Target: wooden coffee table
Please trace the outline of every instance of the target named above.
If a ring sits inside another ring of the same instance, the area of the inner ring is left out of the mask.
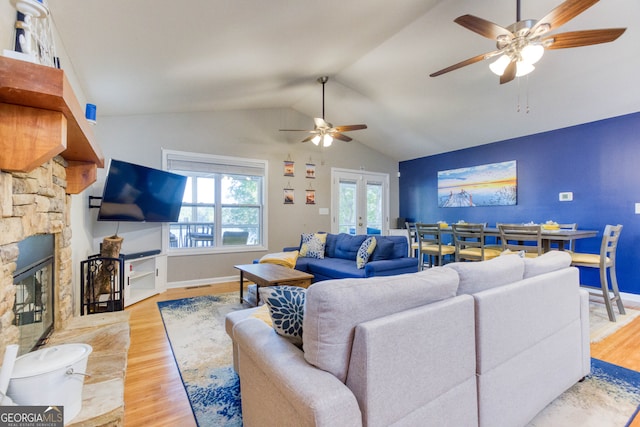
[[[306,288],[311,285],[311,281],[314,276],[297,270],[274,264],[264,263],[260,264],[251,264],[237,265],[233,266],[240,271],[240,300],[249,303],[243,296],[243,282],[245,278],[253,282],[257,285],[256,294],[256,306],[259,302],[259,286],[272,286],[281,285],[296,286]]]

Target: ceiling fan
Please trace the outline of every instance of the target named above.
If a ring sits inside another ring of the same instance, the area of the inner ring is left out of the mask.
[[[611,42],[623,34],[626,28],[616,28],[576,31],[561,33],[553,35],[547,34],[575,17],[600,0],[567,0],[558,6],[541,19],[537,20],[520,20],[520,0],[517,0],[516,22],[505,28],[486,20],[467,14],[453,20],[460,25],[485,37],[496,41],[497,50],[475,56],[431,74],[432,78],[480,61],[498,56],[500,57],[490,65],[490,69],[496,74],[500,76],[500,84],[508,83],[516,77],[528,74],[536,67],[532,66],[541,58],[545,49],[558,49],[578,47],[596,44]]]
[[[311,141],[317,146],[322,142],[322,147],[329,147],[332,143],[334,138],[336,139],[348,142],[353,139],[343,134],[343,132],[365,129],[368,128],[366,124],[334,126],[324,119],[325,114],[324,97],[324,87],[329,78],[326,76],[322,76],[317,79],[318,82],[322,84],[322,118],[314,118],[314,130],[286,129],[280,129],[280,131],[291,131],[308,132],[312,134],[300,142],[306,142]]]

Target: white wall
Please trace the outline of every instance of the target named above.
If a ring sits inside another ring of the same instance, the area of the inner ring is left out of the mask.
[[[278,132],[280,128],[309,128],[313,126],[312,119],[289,109],[264,109],[260,110],[110,117],[99,117],[95,129],[106,158],[114,158],[157,168],[161,168],[161,148],[269,160],[268,191],[268,252],[279,252],[285,246],[297,245],[302,232],[323,230],[330,231],[330,215],[319,215],[319,208],[330,208],[330,179],[331,167],[387,173],[390,177],[390,219],[393,223],[398,215],[398,195],[397,162],[355,141],[348,143],[337,141],[330,148],[320,149],[309,143],[298,142],[307,134]],[[168,263],[168,282],[205,282],[211,279],[237,276],[234,264],[248,263],[266,252],[242,253],[170,257]],[[161,244],[161,227],[157,225],[129,223],[120,223],[119,235],[124,237],[123,252],[135,252],[151,249],[159,249]],[[116,223],[94,223],[94,246],[104,237],[114,233]],[[283,177],[283,161],[290,156],[295,163],[295,177]],[[295,204],[283,205],[283,188],[290,186],[295,189]],[[304,204],[304,191],[311,184],[316,191],[316,205]],[[101,171],[98,181],[92,188],[92,195],[101,196],[106,171]],[[316,165],[316,179],[305,179],[304,165],[310,161]],[[359,133],[353,132],[350,136],[357,138]],[[367,131],[360,131],[363,138]],[[92,212],[93,219],[98,212]]]

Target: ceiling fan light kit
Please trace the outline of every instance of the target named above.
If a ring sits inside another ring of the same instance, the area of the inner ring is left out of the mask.
[[[615,41],[627,28],[616,28],[567,32],[553,35],[546,35],[551,31],[556,29],[598,2],[600,0],[567,0],[538,21],[520,19],[520,0],[517,0],[516,22],[508,27],[502,27],[489,21],[470,15],[464,15],[453,20],[458,24],[485,37],[496,41],[497,50],[470,58],[431,74],[432,78],[480,61],[498,56],[496,60],[489,65],[490,70],[500,77],[500,84],[507,83],[515,78],[529,74],[535,69],[534,64],[541,59],[546,49],[557,49],[578,47]]]
[[[334,126],[325,120],[324,115],[325,111],[324,98],[324,86],[328,80],[328,76],[322,76],[317,79],[318,83],[322,83],[322,118],[314,118],[314,129],[309,131],[296,129],[280,129],[280,131],[309,132],[308,133],[312,134],[300,142],[306,142],[311,141],[315,146],[330,147],[335,139],[348,142],[353,139],[343,134],[344,132],[364,129],[368,128],[366,124],[348,125]]]

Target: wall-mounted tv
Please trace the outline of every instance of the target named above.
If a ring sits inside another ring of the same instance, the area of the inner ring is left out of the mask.
[[[102,200],[98,214],[97,221],[103,221],[167,222],[177,222],[181,206],[187,179],[185,176],[122,161],[112,159],[110,165],[103,192]]]

